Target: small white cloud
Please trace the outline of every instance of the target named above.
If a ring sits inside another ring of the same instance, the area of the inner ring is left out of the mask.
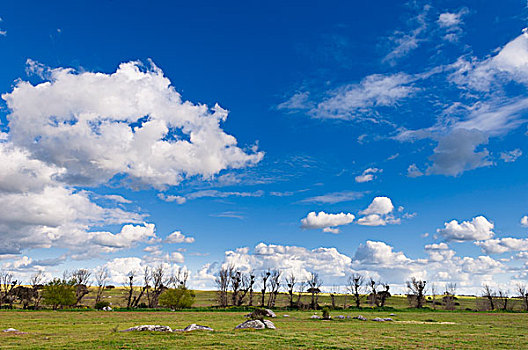
[[[484,253],[489,254],[499,254],[507,252],[518,251],[528,251],[528,239],[522,239],[506,237],[506,238],[493,239],[482,241],[475,242],[474,244],[480,247]]]
[[[447,240],[450,241],[468,241],[487,240],[494,236],[493,227],[494,229],[494,224],[490,222],[483,216],[478,216],[469,221],[464,221],[460,223],[458,221],[454,220],[444,223],[445,227],[442,229],[437,229],[437,232]]]
[[[179,231],[175,231],[165,238],[164,242],[167,243],[192,243],[196,240],[192,237],[187,237]]]
[[[416,164],[410,164],[407,170],[407,176],[413,178],[423,176],[424,174],[417,166]]]
[[[522,156],[522,151],[519,149],[514,149],[514,150],[506,152],[501,152],[500,157],[504,162],[515,162],[518,158]]]
[[[355,177],[355,181],[358,183],[362,183],[371,181],[375,178],[375,174],[377,173],[381,173],[383,171],[382,169],[374,168],[367,168],[369,169],[365,169],[361,175]]]
[[[322,211],[318,213],[314,212],[310,212],[306,218],[301,219],[301,227],[305,229],[332,229],[324,232],[339,233],[335,231],[337,226],[346,225],[352,223],[355,218],[354,214],[348,213],[329,214]]]
[[[159,193],[158,196],[158,198],[166,202],[175,202],[178,204],[184,204],[187,200],[185,197],[181,196],[170,195],[166,195],[163,193]]]
[[[364,210],[360,212],[360,213],[364,215],[375,214],[385,215],[388,214],[393,211],[394,207],[390,198],[386,197],[375,197],[369,206]]]
[[[523,216],[521,219],[521,225],[525,227],[528,227],[528,216]]]

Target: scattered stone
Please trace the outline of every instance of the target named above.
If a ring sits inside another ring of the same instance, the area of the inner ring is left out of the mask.
[[[245,316],[246,318],[255,319],[261,319],[265,317],[276,318],[276,315],[272,310],[268,309],[255,309],[254,311],[250,313]]]
[[[322,317],[318,315],[313,315],[309,318],[314,319],[321,319]]]
[[[123,330],[120,332],[139,331],[146,331],[165,332],[172,332],[172,330],[169,326],[155,325],[140,325]]]
[[[284,315],[282,316],[284,317],[289,317],[291,316],[286,314]]]
[[[367,318],[363,317],[365,316],[360,315],[352,318],[357,319],[363,321],[367,321]]]
[[[106,306],[101,310],[106,311],[112,311],[113,310],[110,306]]]
[[[20,332],[16,329],[12,328],[8,328],[6,329],[5,329],[1,332]]]
[[[342,315],[339,315],[334,318],[338,319],[346,319],[346,317]]]
[[[207,331],[213,331],[215,330],[207,326],[200,325],[194,324],[192,324],[183,329],[174,329],[173,332],[188,332],[200,330]]]
[[[371,320],[373,321],[380,322],[393,321],[393,319],[391,318],[381,318],[377,317]]]
[[[384,321],[392,322],[394,320],[391,318],[384,318]]]
[[[390,316],[398,316],[396,314],[392,313],[391,312]]]
[[[275,325],[270,321],[268,320],[248,320],[236,326],[235,329],[276,329]]]
[[[1,331],[3,332],[10,333],[19,335],[20,334],[27,334],[27,332],[22,332],[14,328],[8,328]]]

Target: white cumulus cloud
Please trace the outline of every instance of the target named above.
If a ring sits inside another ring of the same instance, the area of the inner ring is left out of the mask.
[[[450,241],[469,241],[486,240],[491,238],[495,235],[493,231],[494,225],[491,221],[490,223],[484,216],[478,216],[469,221],[460,222],[453,220],[444,224],[445,227],[441,229],[437,229],[437,232],[447,240]]]

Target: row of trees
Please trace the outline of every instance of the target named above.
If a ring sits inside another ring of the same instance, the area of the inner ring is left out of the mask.
[[[218,272],[215,282],[217,286],[217,300],[220,307],[248,305],[273,308],[276,303],[278,294],[283,293],[287,295],[289,308],[319,309],[319,296],[323,282],[318,273],[310,273],[307,279],[302,280],[293,273],[283,278],[281,271],[277,270],[267,270],[258,275],[251,272],[245,273],[231,265],[223,268]],[[350,303],[359,309],[365,303],[374,307],[384,307],[391,296],[389,284],[377,281],[357,273],[354,273],[347,278],[345,292],[338,293],[335,287],[330,293],[332,308],[336,307],[336,294],[344,295],[343,309],[348,307],[348,297],[351,297]],[[431,292],[428,296],[427,282],[413,277],[406,282],[408,303],[410,307],[422,308],[430,302],[435,310],[439,306],[446,310],[454,310],[459,303],[456,294],[456,283],[447,283],[444,290],[438,293],[433,283],[431,287]],[[493,291],[489,286],[485,285],[482,294],[482,298],[477,299],[477,308],[484,310],[508,310],[510,297],[508,293],[502,290]],[[528,312],[528,289],[523,285],[517,285],[518,296],[523,302],[523,308]],[[302,297],[308,293],[309,302],[304,302]]]
[[[36,309],[40,308],[42,304],[49,306],[54,309],[66,307],[81,306],[83,299],[89,293],[95,291],[95,308],[110,305],[103,300],[104,290],[114,287],[107,285],[109,281],[109,270],[103,267],[98,269],[93,273],[86,269],[79,269],[72,272],[64,272],[62,278],[55,278],[46,282],[42,273],[37,273],[30,278],[29,286],[20,285],[20,280],[15,279],[12,273],[0,271],[0,308],[13,308],[15,303],[19,303],[25,309],[31,308]],[[139,276],[134,272],[129,273],[124,284],[126,291],[128,308],[146,307],[151,308],[162,306],[174,308],[190,307],[194,301],[194,293],[187,288],[188,271],[181,269],[169,274],[163,265],[152,268],[146,267],[143,272],[141,284],[138,288]],[[95,285],[90,285],[93,280]]]

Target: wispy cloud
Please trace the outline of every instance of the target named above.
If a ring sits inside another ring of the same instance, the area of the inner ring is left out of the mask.
[[[335,192],[317,196],[307,198],[300,201],[300,203],[310,203],[331,204],[343,202],[352,201],[362,198],[367,192],[346,191],[340,192]]]

